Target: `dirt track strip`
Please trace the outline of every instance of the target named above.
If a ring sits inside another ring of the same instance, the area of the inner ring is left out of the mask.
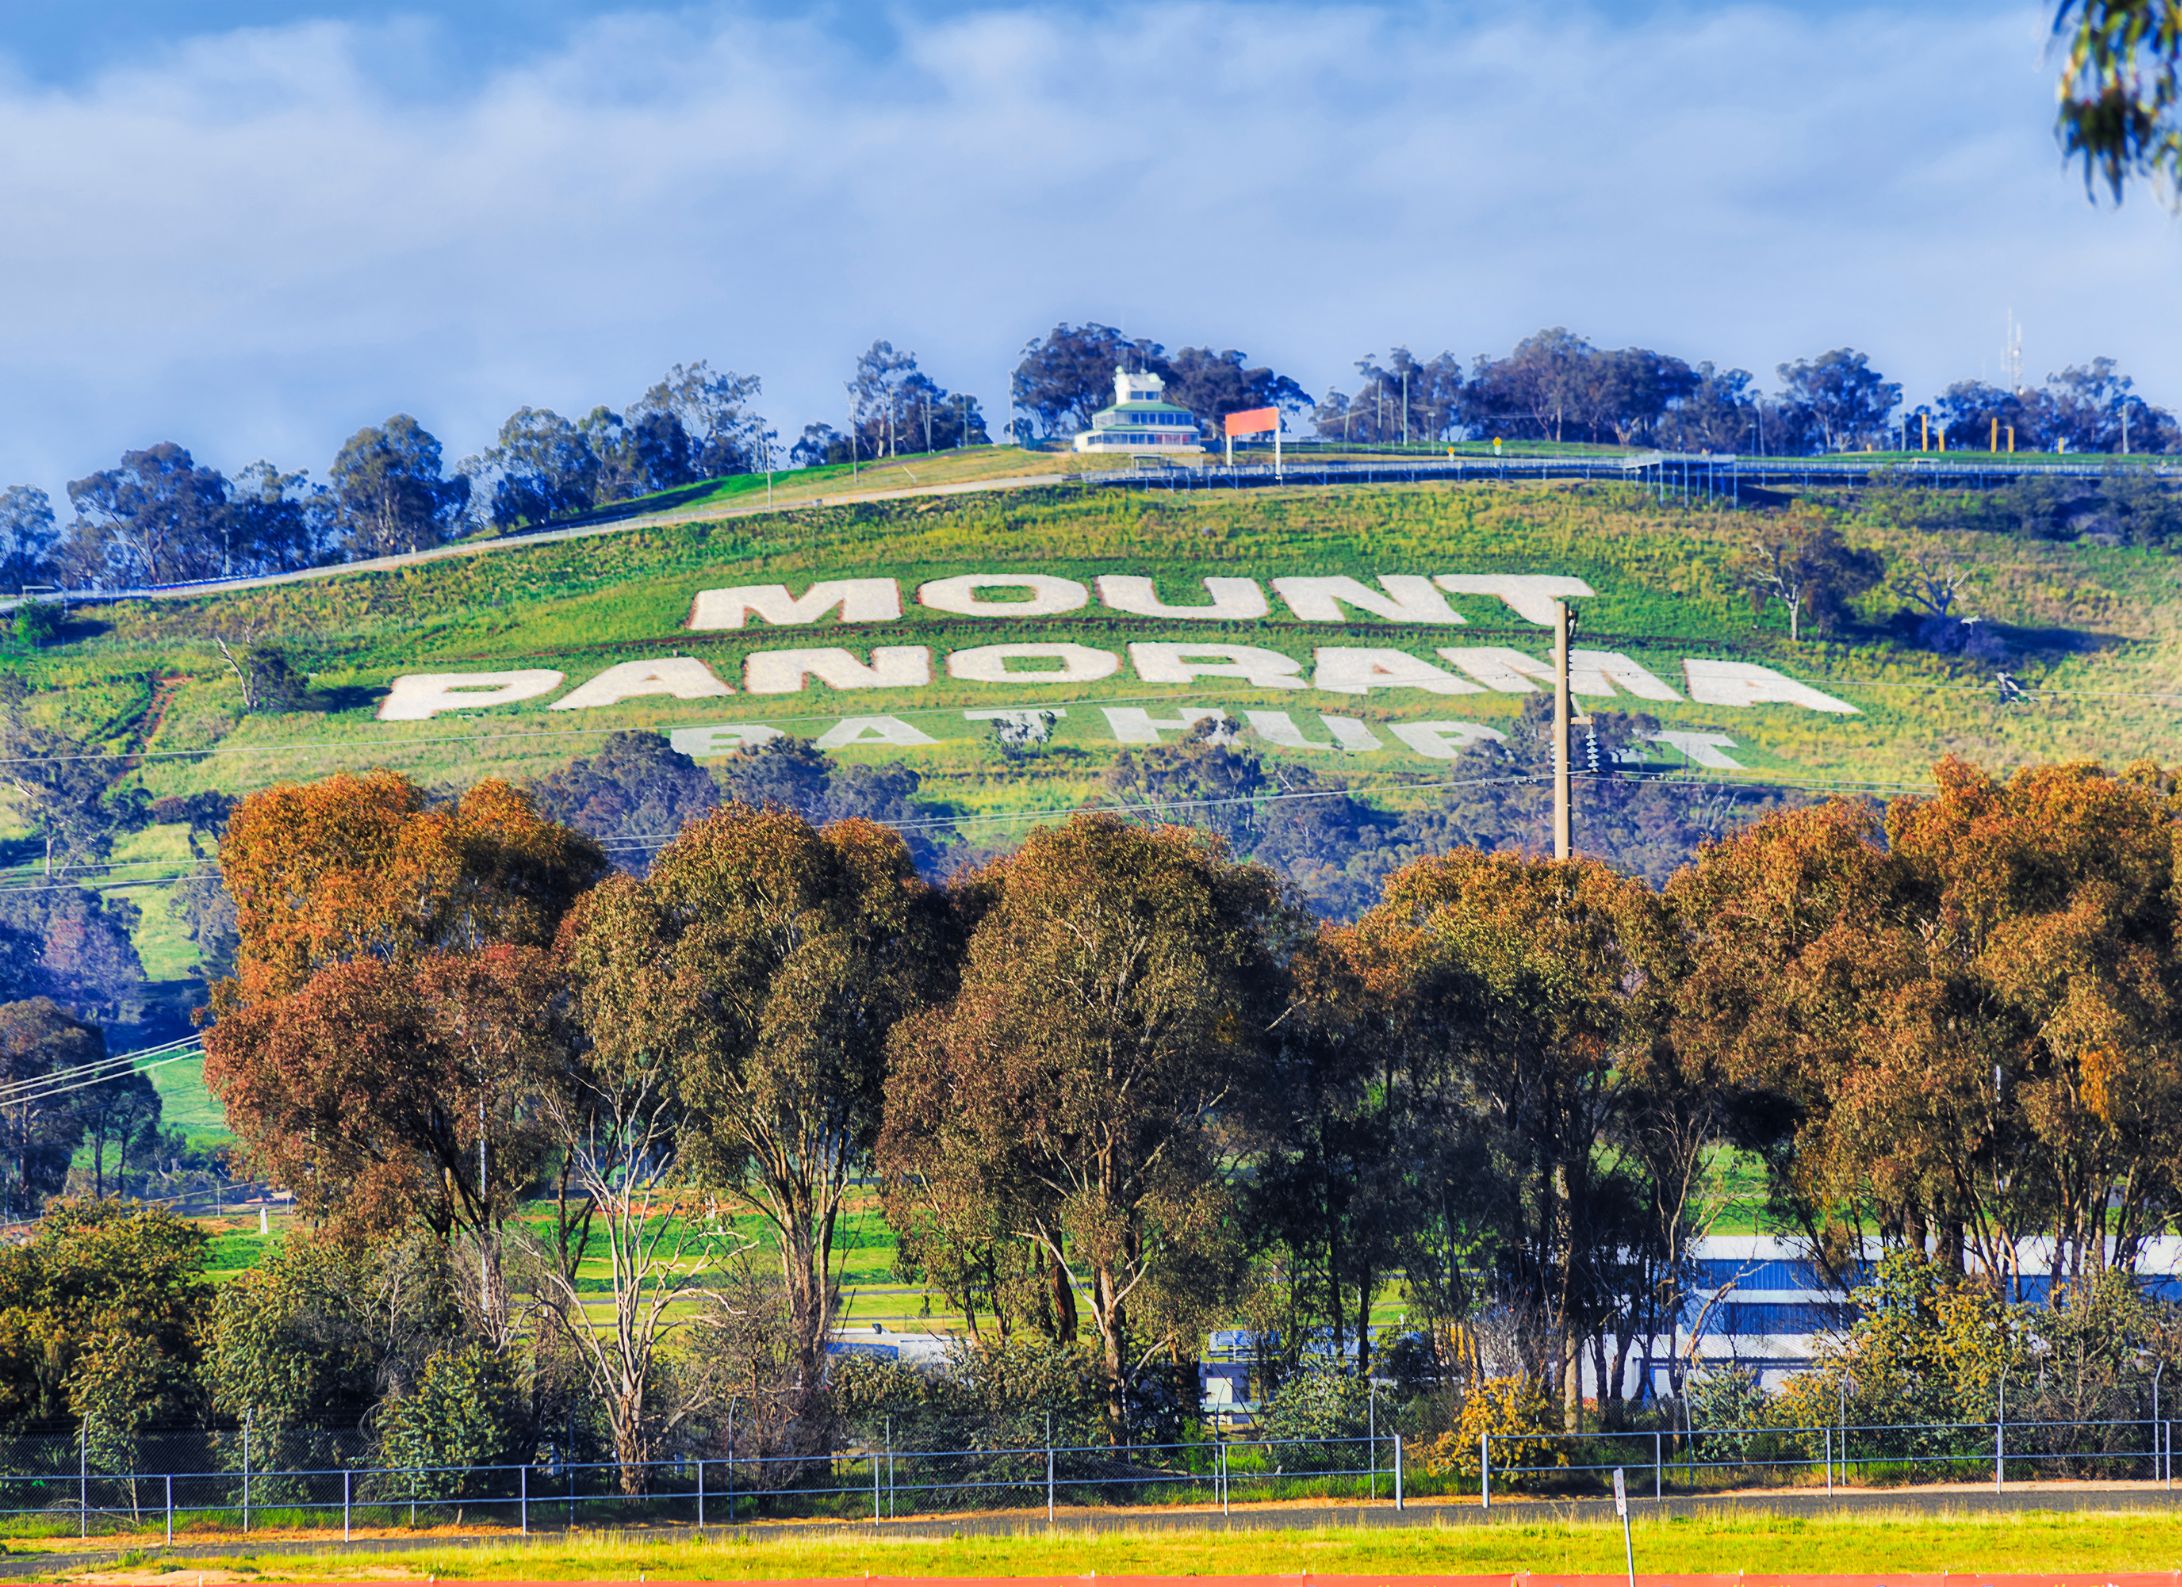
[[[1628,1587],[1630,1578],[1622,1574],[1515,1573],[1511,1574],[1301,1574],[1157,1576],[1109,1575],[954,1577],[864,1575],[820,1578],[747,1578],[766,1587],[1084,1587],[1095,1582],[1100,1587]],[[2182,1571],[2109,1573],[2087,1570],[2067,1573],[1987,1573],[1965,1572],[1870,1574],[1636,1574],[1635,1587],[2178,1587]],[[745,1578],[719,1577],[698,1581],[647,1580],[644,1587],[713,1587]],[[566,1587],[566,1582],[464,1582],[460,1587]],[[296,1582],[290,1587],[388,1587],[384,1579],[372,1582]],[[595,1587],[605,1587],[606,1578],[592,1578]]]

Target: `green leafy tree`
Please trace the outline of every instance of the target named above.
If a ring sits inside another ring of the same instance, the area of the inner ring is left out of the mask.
[[[1308,393],[1294,380],[1267,367],[1250,365],[1246,355],[1239,351],[1184,346],[1167,361],[1163,372],[1167,400],[1189,409],[1201,422],[1216,425],[1227,413],[1276,406],[1291,415],[1309,414],[1314,406]]]
[[[218,470],[198,465],[186,449],[165,441],[147,449],[125,452],[118,466],[69,483],[68,493],[75,517],[57,554],[75,581],[94,586],[160,584],[216,576],[229,570],[228,484]]]
[[[457,532],[469,501],[470,481],[463,475],[446,476],[439,442],[410,415],[397,414],[381,425],[362,428],[345,442],[329,470],[330,485],[341,514],[347,548],[356,556],[379,556],[418,550],[441,544]]]
[[[1901,401],[1901,384],[1885,380],[1862,352],[1840,347],[1814,358],[1779,365],[1785,407],[1805,419],[1817,433],[1823,450],[1832,451],[1884,440],[1889,417]]]
[[[766,432],[764,419],[749,406],[761,392],[761,380],[729,370],[715,371],[706,360],[676,365],[625,412],[626,421],[639,440],[645,467],[663,481],[679,475],[698,479],[749,472],[758,460]],[[669,456],[677,430],[688,451],[679,462]],[[655,422],[671,418],[672,429]]]
[[[416,1383],[387,1401],[379,1410],[376,1461],[387,1470],[379,1480],[388,1487],[388,1498],[451,1499],[504,1492],[504,1473],[487,1470],[448,1469],[504,1467],[524,1457],[524,1421],[521,1401],[506,1356],[475,1343],[441,1349],[426,1360]]]
[[[75,1423],[101,1417],[101,1437],[125,1441],[146,1425],[183,1422],[199,1407],[198,1330],[208,1300],[203,1276],[206,1236],[197,1226],[163,1209],[127,1203],[62,1200],[50,1205],[25,1244],[0,1249],[0,1425]]]
[[[18,677],[0,677],[0,785],[13,793],[39,844],[44,872],[49,881],[65,874],[71,865],[104,860],[118,836],[142,826],[148,803],[141,791],[121,786],[127,763],[98,744],[32,713],[29,687]]]
[[[85,1130],[77,1093],[42,1094],[16,1089],[59,1071],[95,1061],[106,1054],[102,1032],[68,1014],[47,997],[0,1004],[0,1084],[9,1087],[12,1100],[0,1103],[0,1214],[15,1221],[37,1217],[47,1198],[64,1186],[71,1157]]]
[[[493,480],[488,513],[493,524],[504,528],[543,522],[591,507],[598,494],[601,465],[588,437],[578,426],[554,412],[525,405],[503,423],[495,444],[480,461]]]
[[[1091,323],[1075,326],[1064,323],[1026,345],[1011,382],[1013,407],[1032,416],[1041,433],[1048,436],[1065,435],[1088,426],[1093,414],[1111,402],[1116,368],[1159,371],[1164,362],[1164,349],[1159,343],[1130,336],[1113,327]]]
[[[1245,1191],[1247,1223],[1258,1243],[1278,1255],[1272,1267],[1292,1292],[1285,1331],[1323,1330],[1340,1357],[1353,1345],[1359,1372],[1371,1368],[1370,1309],[1378,1286],[1400,1261],[1402,1237],[1415,1208],[1399,1164],[1404,1152],[1395,1057],[1353,955],[1350,933],[1324,928],[1297,948],[1289,963],[1290,1010],[1274,1029],[1268,1083],[1237,1114],[1249,1123],[1254,1166]]]
[[[1633,1234],[1628,1187],[1608,1150],[1628,1105],[1624,1077],[1631,1062],[1654,1046],[1665,1027],[1672,961],[1666,918],[1650,889],[1591,860],[1545,861],[1460,850],[1407,866],[1389,881],[1384,901],[1360,920],[1354,932],[1359,963],[1394,1021],[1413,1112],[1411,1155],[1452,1241],[1464,1227],[1480,1238],[1468,1261],[1485,1268],[1525,1328],[1524,1352],[1536,1376],[1552,1385],[1571,1429],[1577,1418],[1580,1352],[1616,1311],[1625,1277],[1618,1266]],[[1442,1184],[1461,1188],[1461,1202],[1444,1204]]]
[[[887,1034],[895,1022],[941,991],[949,957],[944,915],[935,896],[918,880],[899,837],[868,822],[845,821],[818,830],[790,812],[728,804],[684,829],[641,884],[614,879],[585,902],[569,938],[579,1016],[595,1064],[616,1072],[657,1072],[685,1108],[688,1152],[704,1183],[743,1201],[768,1223],[779,1251],[801,1393],[815,1394],[838,1299],[832,1261],[843,1200],[852,1177],[867,1168],[879,1127]]]
[[[1326,1368],[1302,1371],[1289,1378],[1267,1398],[1256,1427],[1267,1439],[1302,1443],[1363,1437],[1369,1424],[1369,1386],[1358,1374]],[[1289,1468],[1298,1464],[1297,1451],[1277,1451],[1273,1457]],[[1345,1466],[1355,1464],[1341,1451],[1332,1463]]]
[[[53,643],[62,633],[65,610],[55,601],[26,600],[18,605],[13,613],[12,630],[18,641],[34,649]]]
[[[2059,89],[2058,135],[2065,155],[2082,160],[2087,191],[2103,180],[2117,202],[2131,179],[2150,179],[2164,188],[2171,201],[2182,200],[2182,5],[2173,0],[2059,0],[2052,31],[2066,51]]]
[[[133,1071],[87,1087],[76,1095],[80,1127],[91,1153],[93,1197],[102,1198],[109,1194],[108,1163],[113,1158],[112,1192],[126,1196],[131,1153],[141,1157],[157,1147],[163,1103],[147,1072]]]
[[[674,748],[657,732],[628,731],[610,734],[594,753],[573,760],[568,766],[539,778],[530,788],[540,813],[602,843],[609,841],[661,843],[720,803],[721,789],[711,772]],[[641,873],[648,869],[654,848],[620,849],[613,855],[620,864]]]
[[[987,898],[969,940],[958,995],[945,1007],[911,1019],[897,1031],[880,1165],[890,1177],[921,1182],[937,1205],[996,1204],[1014,1238],[1033,1244],[1083,1299],[1098,1343],[1109,1433],[1119,1440],[1130,1420],[1130,1390],[1147,1364],[1191,1338],[1232,1294],[1241,1270],[1233,1223],[1232,1158],[1223,1146],[1222,1119],[1264,1082],[1266,1032],[1279,1014],[1279,954],[1293,925],[1267,872],[1228,862],[1215,843],[1176,828],[1146,831],[1107,815],[1085,815],[1035,835],[975,884]]]
[[[357,1425],[381,1399],[406,1393],[418,1381],[426,1358],[464,1330],[443,1251],[428,1239],[406,1234],[368,1243],[316,1229],[284,1239],[258,1263],[219,1286],[206,1319],[204,1376],[213,1406],[223,1416],[251,1426],[292,1451],[298,1429]]]
[[[1915,1427],[1894,1437],[1907,1453],[1948,1453],[1967,1442],[1990,1444],[1949,1424],[1991,1422],[1999,1410],[2003,1381],[2027,1387],[2032,1334],[2029,1309],[2004,1303],[1991,1281],[1950,1271],[1917,1251],[1899,1250],[1884,1255],[1868,1282],[1851,1292],[1858,1314],[1844,1342],[1818,1355],[1812,1371],[1796,1383],[1786,1408],[1809,1425],[1823,1425],[1845,1385],[1851,1424]]]
[[[2030,1241],[2054,1240],[2053,1275],[2065,1284],[2111,1265],[2131,1269],[2177,1189],[2169,1141],[2182,1122],[2182,1053],[2175,1041],[2182,988],[2174,814],[2164,781],[2143,767],[2117,777],[2085,764],[2028,768],[2002,781],[1952,759],[1935,767],[1936,794],[1891,802],[1881,829],[1868,809],[1842,803],[1767,819],[1710,848],[1669,889],[1691,938],[1691,970],[1677,988],[1677,1042],[1711,1054],[1731,1081],[1772,1094],[1777,1105],[1752,1116],[1746,1142],[1768,1154],[1783,1207],[1840,1259],[1866,1234],[1994,1274],[2019,1295]]]
[[[0,587],[19,589],[31,585],[52,583],[58,570],[53,560],[59,537],[50,498],[41,488],[16,484],[0,491]]]
[[[1787,611],[1791,642],[1799,641],[1806,626],[1821,634],[1834,634],[1852,618],[1854,598],[1879,586],[1885,575],[1885,563],[1878,552],[1850,546],[1836,525],[1821,513],[1798,508],[1779,514],[1767,514],[1746,533],[1745,543],[1731,560],[1730,573],[1749,596],[1754,613],[1777,603]]]
[[[254,714],[274,714],[301,709],[307,696],[308,678],[279,648],[262,644],[233,647],[224,639],[216,636],[214,642],[223,660],[240,686],[244,711]]]
[[[858,456],[875,457],[934,451],[988,442],[984,419],[975,400],[964,393],[952,393],[921,371],[913,353],[897,351],[890,342],[880,340],[859,357],[848,389],[852,400]]]

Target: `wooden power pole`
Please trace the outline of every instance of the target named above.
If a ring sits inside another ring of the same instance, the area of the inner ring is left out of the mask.
[[[1560,861],[1571,856],[1572,838],[1570,740],[1571,712],[1569,677],[1569,645],[1576,626],[1574,613],[1565,600],[1555,600],[1553,767],[1553,856]]]

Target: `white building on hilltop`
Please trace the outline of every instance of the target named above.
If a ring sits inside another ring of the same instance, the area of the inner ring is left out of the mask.
[[[1164,400],[1164,379],[1153,373],[1131,373],[1117,366],[1115,374],[1115,403],[1093,415],[1090,428],[1076,434],[1073,445],[1080,452],[1174,455],[1200,454],[1204,451],[1198,420],[1188,409]]]

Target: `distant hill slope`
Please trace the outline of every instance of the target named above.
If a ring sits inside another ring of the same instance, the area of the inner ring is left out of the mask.
[[[1441,647],[1548,655],[1550,634],[1495,595],[1446,594],[1458,626],[1391,621],[1343,603],[1340,623],[1301,621],[1272,580],[1348,576],[1377,591],[1380,576],[1558,576],[1587,584],[1579,646],[1627,655],[1679,698],[1629,700],[1670,731],[1717,735],[1742,773],[1817,785],[1913,782],[1944,752],[2000,763],[2075,754],[2117,761],[2170,749],[2182,675],[2182,616],[2172,559],[2145,552],[1848,521],[1847,533],[1901,567],[1918,554],[1961,568],[1963,607],[2005,630],[2025,699],[2004,703],[1992,669],[1903,644],[1884,624],[1900,600],[1881,591],[1865,598],[1859,632],[1790,644],[1779,609],[1755,617],[1726,564],[1755,521],[1751,513],[1660,505],[1622,488],[1417,485],[1178,495],[1041,490],[923,499],[640,528],[272,589],[78,609],[58,646],[5,660],[37,693],[39,710],[94,729],[111,750],[144,756],[136,776],[154,794],[248,787],[382,764],[434,782],[531,775],[567,761],[615,729],[733,724],[849,739],[844,755],[909,759],[934,794],[983,812],[1066,805],[1080,797],[1131,731],[1108,711],[1274,711],[1267,749],[1361,776],[1416,777],[1432,762],[1390,729],[1430,719],[1502,728],[1522,705],[1521,681],[1436,655]],[[699,591],[776,583],[798,597],[814,582],[896,580],[902,613],[892,620],[691,631]],[[811,647],[928,652],[929,683],[845,691],[808,677],[798,693],[750,693],[752,653]],[[378,720],[391,681],[406,674],[558,672],[565,680],[528,698],[411,721]],[[967,574],[1036,575],[1084,588],[1084,604],[1048,616],[970,615],[918,603],[918,587]],[[552,708],[609,666],[679,657],[703,663],[731,694]],[[1304,688],[1215,676],[1161,682],[1129,645],[1238,645],[1291,658]],[[1163,602],[1205,603],[1205,578],[1257,580],[1267,615],[1216,621],[1117,612],[1096,593],[1100,575],[1151,579]],[[1855,713],[1692,699],[1691,661],[1760,664],[1854,708]],[[1345,694],[1312,687],[1318,649],[1391,651],[1437,667],[1461,693],[1400,686]],[[312,677],[307,710],[251,716],[217,644],[277,646]],[[1009,755],[980,709],[1064,710],[1043,752]],[[1322,714],[1357,720],[1370,753],[1281,747],[1281,737],[1332,744]],[[980,681],[986,671],[1074,666],[1079,681]],[[988,653],[1020,644],[1079,647],[1050,657]],[[842,732],[849,717],[891,719]]]

